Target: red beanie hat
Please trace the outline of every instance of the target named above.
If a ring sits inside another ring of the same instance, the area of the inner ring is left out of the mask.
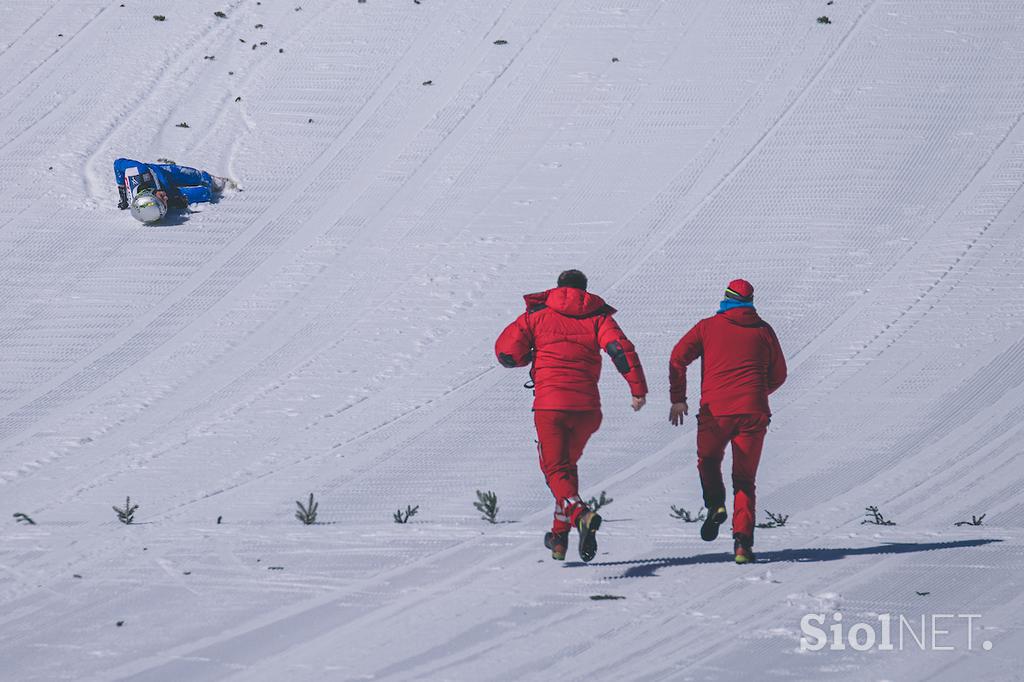
[[[728,285],[725,291],[725,295],[727,298],[744,302],[752,302],[754,290],[752,285],[744,279],[734,279]]]

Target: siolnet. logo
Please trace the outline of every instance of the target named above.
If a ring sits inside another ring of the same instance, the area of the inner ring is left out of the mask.
[[[843,650],[867,651],[872,649],[882,651],[902,651],[908,649],[927,651],[981,650],[990,651],[994,645],[987,639],[977,643],[975,636],[975,622],[981,618],[981,614],[933,614],[907,617],[901,614],[877,614],[874,621],[864,621],[847,624],[842,613],[837,611],[827,618],[825,613],[810,613],[803,616],[800,622],[801,632],[800,651]]]

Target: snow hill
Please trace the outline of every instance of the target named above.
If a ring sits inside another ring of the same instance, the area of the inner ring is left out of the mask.
[[[175,0],[23,0],[0,3],[0,676],[6,680],[845,680],[1024,680],[1024,229],[1024,8],[1019,0],[473,0]],[[536,462],[525,371],[500,369],[491,354],[495,335],[523,308],[521,294],[548,288],[567,267],[581,267],[637,345],[652,385],[649,407],[634,415],[624,381],[605,363],[605,421],[581,464],[585,493],[611,496],[595,562],[555,564],[540,544],[552,507]],[[693,423],[668,425],[667,355],[695,320],[712,313],[727,281],[747,277],[790,359],[791,380],[773,399],[775,413],[759,477],[759,511],[791,516],[785,527],[758,531],[759,565],[734,566],[729,539],[702,544],[696,526],[669,517],[670,505],[698,510]],[[144,227],[117,209],[110,162],[118,156],[172,160],[238,178],[245,188],[162,227]],[[938,621],[940,652],[907,639],[904,649],[800,651],[801,617],[818,612],[876,625],[887,612],[914,622],[940,614],[978,614],[978,619]],[[472,507],[478,488],[499,494],[499,524],[486,524]],[[292,514],[311,491],[319,501],[319,524],[305,527]],[[119,524],[111,506],[138,503],[133,526]],[[862,525],[869,504],[897,525]],[[407,525],[391,519],[409,504],[420,509]],[[985,513],[981,526],[954,526]]]

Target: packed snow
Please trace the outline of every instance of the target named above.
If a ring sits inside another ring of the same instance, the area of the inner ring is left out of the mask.
[[[857,680],[1022,680],[1024,665],[1024,7],[1019,0],[690,0],[224,0],[23,0],[0,3],[0,466],[0,679],[7,680]],[[633,414],[627,386],[607,362],[602,383],[605,419],[580,464],[585,496],[608,494],[596,560],[553,562],[541,542],[553,505],[537,465],[526,372],[497,365],[493,339],[523,309],[522,294],[552,287],[559,270],[582,268],[637,346],[652,388],[647,408]],[[748,278],[789,359],[790,379],[778,393],[759,474],[758,521],[788,515],[785,526],[757,530],[758,564],[735,566],[727,533],[710,545],[670,508],[700,509],[692,417],[675,429],[668,422],[668,352],[693,322],[714,312],[726,282]],[[243,189],[154,227],[119,212],[111,164],[116,157],[174,161],[238,179]],[[485,522],[473,505],[478,490],[498,494],[497,523]],[[319,508],[311,526],[294,516],[312,492]],[[130,498],[134,523],[122,524],[113,510]],[[829,637],[822,650],[808,636],[808,625]],[[419,510],[402,525],[392,515],[410,505]]]

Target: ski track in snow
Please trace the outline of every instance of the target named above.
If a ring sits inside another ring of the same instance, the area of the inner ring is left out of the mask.
[[[337,3],[178,2],[162,9],[104,0],[31,0],[0,7],[0,373],[0,493],[8,524],[0,548],[0,680],[603,679],[700,680],[753,675],[769,679],[1020,680],[1024,538],[1024,301],[1019,294],[1024,268],[1024,18],[1015,0],[687,3],[512,0]],[[597,560],[555,565],[540,544],[552,506],[536,463],[525,373],[496,367],[492,339],[521,310],[523,293],[544,289],[566,267],[582,267],[640,350],[652,389],[649,407],[634,416],[622,380],[608,367],[602,380],[606,419],[581,464],[584,495],[610,494]],[[759,479],[759,508],[791,515],[785,528],[758,531],[759,565],[734,567],[727,538],[707,545],[668,506],[700,507],[691,424],[667,426],[667,353],[691,324],[714,311],[722,285],[736,275],[749,278],[790,359],[791,379],[778,395]],[[973,650],[799,652],[800,617],[819,610],[870,623],[876,614],[977,614]],[[116,209],[109,164],[117,157],[166,158],[233,176],[245,187],[159,228],[143,228]],[[501,524],[483,524],[470,506],[477,488],[498,492]],[[311,490],[320,501],[320,524],[304,527],[291,514]],[[874,503],[898,526],[861,525],[863,508]],[[110,505],[138,502],[137,525],[118,524]],[[390,514],[410,503],[421,509],[408,525],[392,524]],[[29,514],[39,525],[15,525],[12,512]],[[953,526],[984,512],[984,526]]]

